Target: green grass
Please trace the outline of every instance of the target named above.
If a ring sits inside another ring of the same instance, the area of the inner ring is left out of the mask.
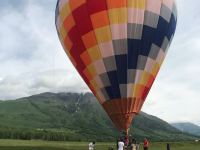
[[[27,141],[21,140],[0,140],[0,150],[88,150],[88,143],[82,142],[51,142],[36,140]],[[109,148],[110,143],[97,143],[96,145],[96,149],[103,150],[107,150],[108,146]]]
[[[88,150],[88,143],[82,142],[56,142],[38,141],[34,140],[30,141],[16,140],[0,140],[0,150]],[[171,150],[200,150],[200,143],[188,142],[185,142],[181,143],[171,143]],[[151,143],[149,149],[152,150],[165,150],[166,148],[166,143]],[[115,149],[115,145],[110,143],[97,143],[96,146],[96,150],[108,150],[109,145],[110,146],[113,146]],[[142,146],[141,149],[139,150],[142,150]]]

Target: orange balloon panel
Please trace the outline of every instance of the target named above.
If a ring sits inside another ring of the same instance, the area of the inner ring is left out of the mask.
[[[175,31],[177,19],[176,10],[176,6],[174,0],[87,0],[58,0],[56,12],[56,26],[59,37],[64,49],[79,73],[97,98],[113,122],[119,130],[127,130],[136,114],[139,113],[153,83],[167,52],[167,50],[172,40]]]

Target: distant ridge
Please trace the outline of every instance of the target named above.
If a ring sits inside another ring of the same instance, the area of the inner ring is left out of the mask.
[[[172,127],[173,126],[180,130],[181,131],[196,135],[200,136],[200,126],[194,124],[189,122],[180,122],[178,123],[172,123]]]

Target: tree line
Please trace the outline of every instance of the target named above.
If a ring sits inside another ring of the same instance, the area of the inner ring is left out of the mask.
[[[29,140],[36,139],[34,140],[39,140],[56,141],[81,141],[84,139],[82,139],[78,136],[73,135],[75,134],[70,134],[63,131],[57,131],[59,132],[49,130],[41,129],[32,129],[34,130],[26,129],[11,129],[13,128],[7,129],[2,129],[1,127],[0,132],[0,139],[14,139]]]

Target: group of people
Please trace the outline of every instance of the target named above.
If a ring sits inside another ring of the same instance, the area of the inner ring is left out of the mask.
[[[139,148],[140,144],[133,138],[129,137],[130,138],[126,137],[125,138],[121,138],[117,140],[117,150],[139,150]],[[145,137],[143,145],[144,150],[148,150],[149,144],[149,142]],[[94,140],[93,142],[90,142],[89,145],[89,150],[94,150],[95,144]]]
[[[140,144],[133,138],[129,138],[125,137],[126,138],[121,138],[118,140],[117,141],[117,150],[139,150],[139,148]],[[145,138],[143,142],[143,148],[144,150],[148,150],[149,145],[149,141]],[[94,149],[95,145],[95,142],[91,142],[90,144],[89,142],[89,150],[96,150]],[[170,145],[171,144],[167,143],[167,150],[170,150]],[[113,148],[108,149],[111,150],[113,150]]]
[[[121,138],[117,140],[117,150],[139,150],[139,144],[134,138],[130,138],[126,137],[125,138]],[[144,150],[148,150],[149,143],[147,139],[144,139]],[[95,144],[94,140],[93,142],[90,142],[88,146],[89,146],[89,150],[94,150]]]
[[[124,138],[120,138],[117,142],[117,150],[139,150],[139,148],[140,144],[133,138],[129,137],[131,138],[126,137]],[[149,144],[149,142],[145,137],[143,145],[144,150],[148,150]]]

